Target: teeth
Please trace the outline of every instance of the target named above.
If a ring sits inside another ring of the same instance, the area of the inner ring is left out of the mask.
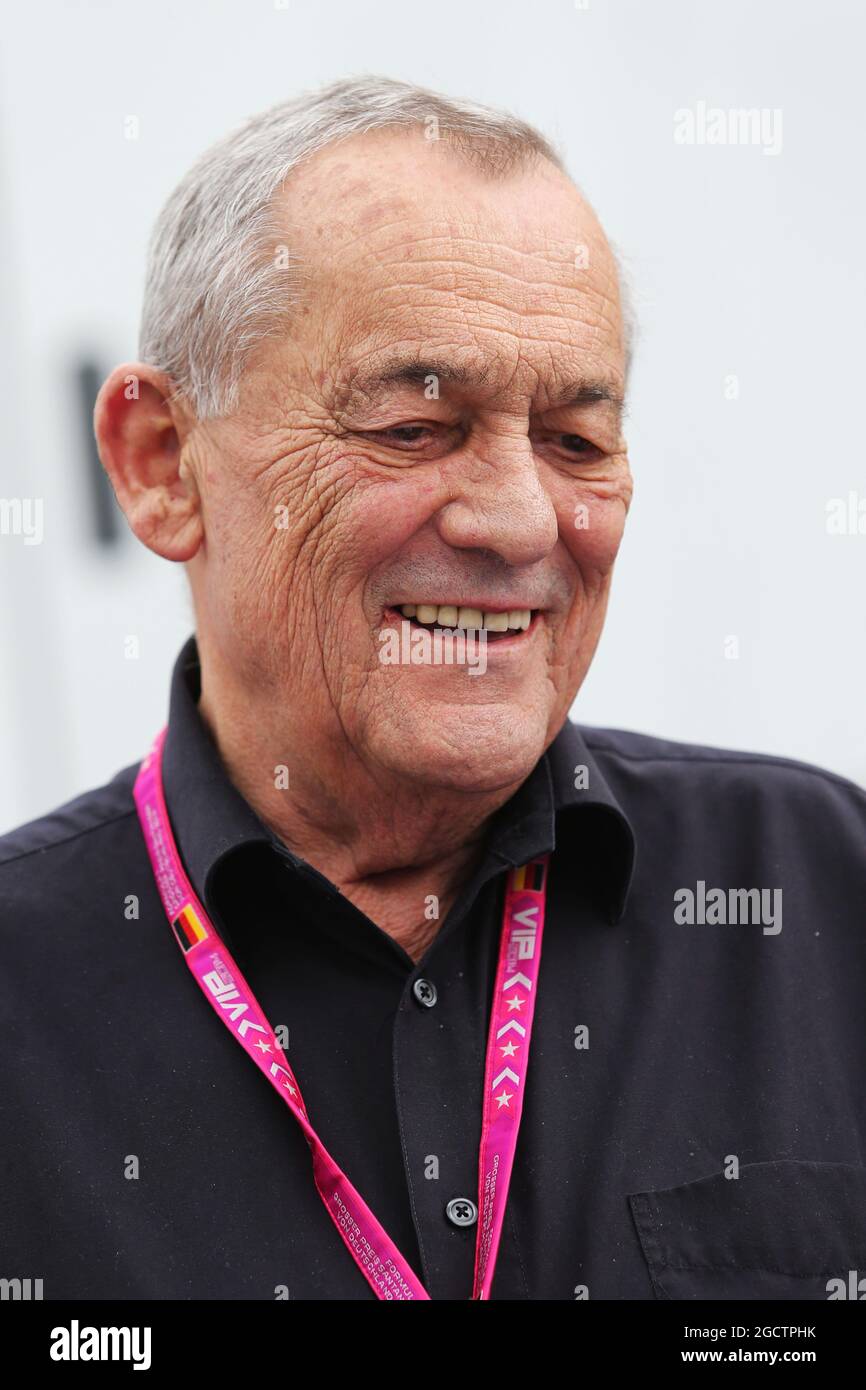
[[[507,631],[508,627],[508,612],[498,612],[496,613],[485,613],[483,622],[485,629],[498,632]]]
[[[419,623],[474,630],[485,629],[492,632],[505,632],[511,630],[525,630],[529,627],[532,615],[532,610],[517,610],[493,612],[470,607],[459,607],[455,605],[415,604],[403,604],[400,610],[406,618],[415,618]]]

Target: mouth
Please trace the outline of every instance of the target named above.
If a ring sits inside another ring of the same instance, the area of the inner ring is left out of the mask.
[[[487,642],[499,644],[524,640],[536,628],[542,609],[484,609],[467,605],[427,603],[407,603],[386,608],[385,613],[386,620],[408,621],[412,627],[461,631],[474,636],[483,630]]]

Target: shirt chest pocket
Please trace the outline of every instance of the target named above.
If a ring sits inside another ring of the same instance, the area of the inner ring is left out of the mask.
[[[832,1298],[866,1298],[866,1168],[854,1165],[786,1160],[741,1165],[738,1178],[726,1178],[722,1173],[663,1190],[631,1194],[628,1199],[656,1298],[686,1300],[735,1299],[825,1300]]]

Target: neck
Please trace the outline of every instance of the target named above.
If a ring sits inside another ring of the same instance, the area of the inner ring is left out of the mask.
[[[230,779],[266,825],[295,853],[312,865],[417,961],[432,941],[480,855],[489,818],[513,794],[519,784],[485,793],[423,785],[373,773],[353,750],[338,744],[331,731],[317,738],[308,721],[298,720],[290,748],[286,746],[284,709],[276,728],[271,717],[204,676],[199,710],[215,740]]]

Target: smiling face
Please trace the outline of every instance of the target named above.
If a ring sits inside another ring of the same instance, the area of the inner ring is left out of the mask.
[[[357,758],[380,784],[397,775],[421,785],[491,791],[521,782],[557,732],[590,664],[602,627],[611,575],[631,492],[618,405],[624,389],[624,355],[615,263],[592,212],[566,177],[545,162],[493,181],[417,132],[381,131],[328,147],[294,175],[283,197],[288,242],[304,268],[301,300],[286,338],[265,343],[243,379],[239,409],[229,418],[197,426],[186,445],[202,498],[205,542],[190,566],[201,645],[253,705],[279,715],[289,748],[300,740]],[[383,660],[383,631],[410,625],[486,627],[486,668]]]

